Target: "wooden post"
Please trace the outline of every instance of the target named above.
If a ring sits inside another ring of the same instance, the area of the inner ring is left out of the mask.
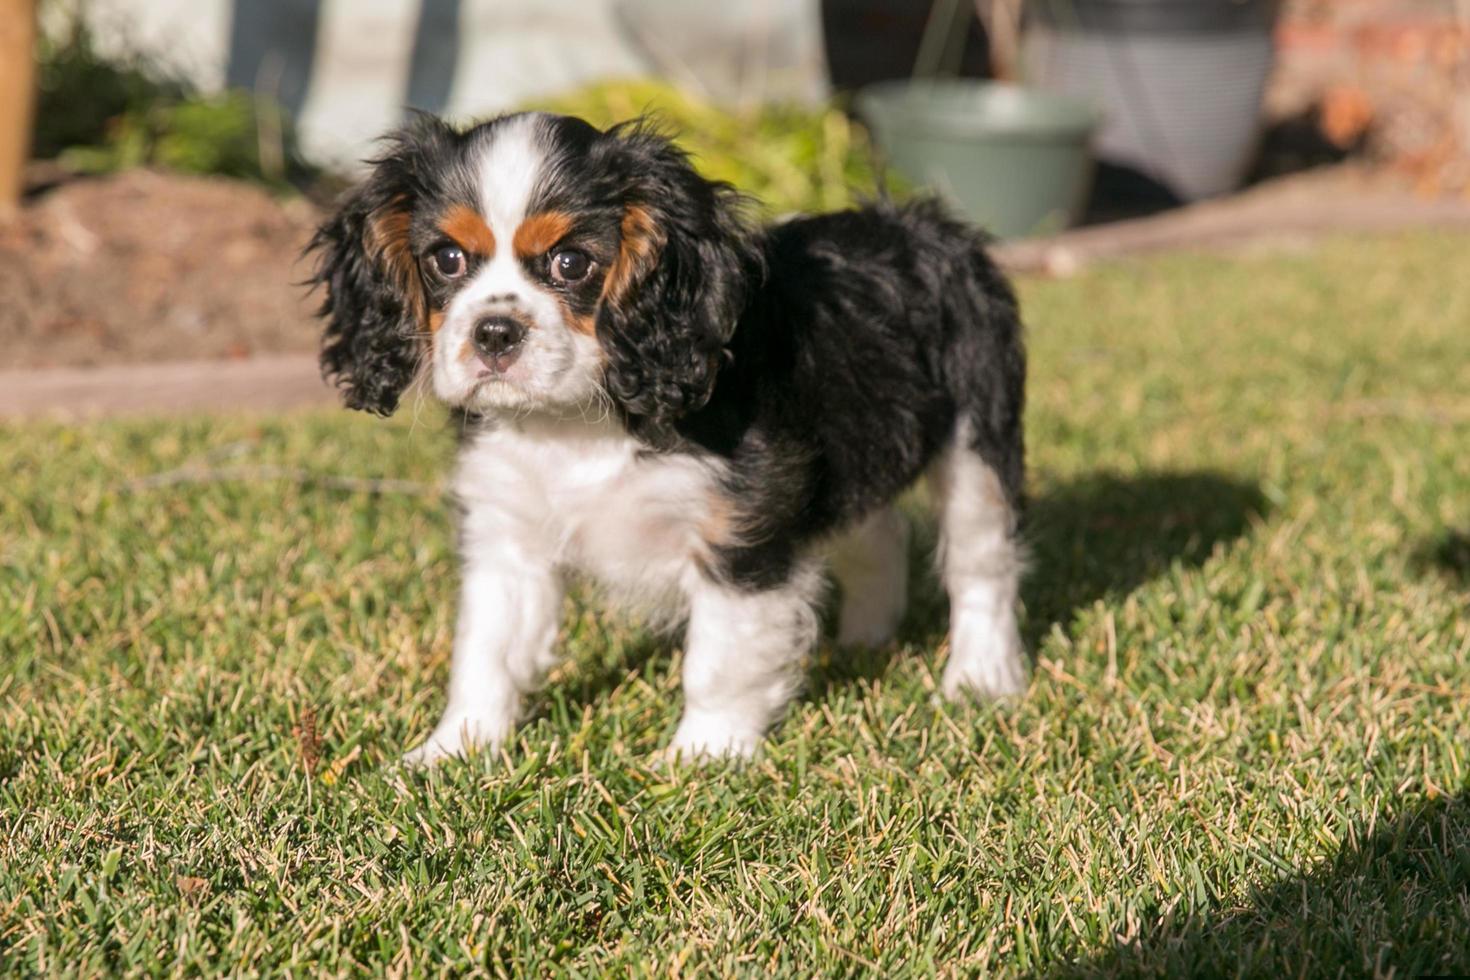
[[[35,82],[36,0],[0,0],[0,218],[10,213],[18,206],[23,186],[24,168],[29,155]]]

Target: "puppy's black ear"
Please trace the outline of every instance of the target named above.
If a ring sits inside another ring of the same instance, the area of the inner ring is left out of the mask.
[[[426,295],[410,241],[413,209],[434,187],[436,160],[443,160],[456,137],[452,129],[436,118],[424,114],[385,139],[386,152],[374,161],[369,179],[346,196],[335,215],[318,229],[306,250],[318,256],[311,283],[325,287],[326,295],[317,314],[327,320],[320,359],[323,375],[341,388],[347,406],[385,416],[393,412],[403,391],[413,379],[426,346],[422,340],[428,329]]]
[[[626,176],[620,250],[605,279],[596,326],[598,340],[606,355],[606,388],[636,426],[663,427],[704,405],[710,399],[728,340],[761,273],[761,259],[741,218],[741,199],[731,186],[699,177],[683,151],[641,121],[608,130],[613,166]]]

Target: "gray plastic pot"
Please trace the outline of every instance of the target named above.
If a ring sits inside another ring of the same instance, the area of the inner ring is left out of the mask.
[[[860,90],[855,109],[868,124],[886,162],[911,183],[936,190],[975,223],[1002,237],[1010,238],[1058,231],[1075,221],[1085,203],[1093,171],[1089,140],[1100,119],[1087,101],[1016,86],[954,78],[950,80],[882,82]]]
[[[1095,146],[1100,160],[1142,172],[1186,201],[1229,192],[1239,185],[1254,158],[1260,132],[1260,105],[1274,55],[1272,32],[1278,6],[1276,0],[1036,0],[1031,4],[1032,22],[1023,44],[1023,65],[1028,82],[1048,91],[1090,97],[1103,107],[1106,120]]]

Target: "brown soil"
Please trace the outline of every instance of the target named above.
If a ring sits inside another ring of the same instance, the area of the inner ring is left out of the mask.
[[[133,171],[113,176],[69,182],[31,201],[14,220],[0,225],[0,367],[94,365],[207,358],[242,358],[256,353],[309,352],[316,348],[318,334],[309,314],[314,301],[298,283],[310,269],[298,257],[320,214],[303,200],[279,201],[258,187],[236,181]]]

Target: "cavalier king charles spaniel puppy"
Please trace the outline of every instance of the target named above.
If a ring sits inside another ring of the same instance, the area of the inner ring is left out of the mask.
[[[733,188],[701,177],[676,145],[641,121],[600,130],[576,118],[525,112],[460,130],[427,115],[389,136],[370,174],[314,236],[315,283],[325,287],[322,366],[351,407],[388,416],[409,384],[422,380],[463,424],[452,490],[461,510],[462,586],[444,717],[405,761],[422,765],[478,747],[495,752],[511,737],[523,701],[553,666],[565,584],[576,573],[686,626],[682,681],[685,704],[670,750],[685,756],[750,756],[799,689],[804,657],[816,642],[827,564],[841,586],[838,643],[878,646],[892,638],[906,607],[908,531],[894,498],[928,474],[942,534],[940,567],[952,608],[943,693],[991,698],[1022,691],[1028,674],[1017,623],[1025,359],[1016,297],[985,251],[985,238],[932,203],[882,204],[752,227]]]

